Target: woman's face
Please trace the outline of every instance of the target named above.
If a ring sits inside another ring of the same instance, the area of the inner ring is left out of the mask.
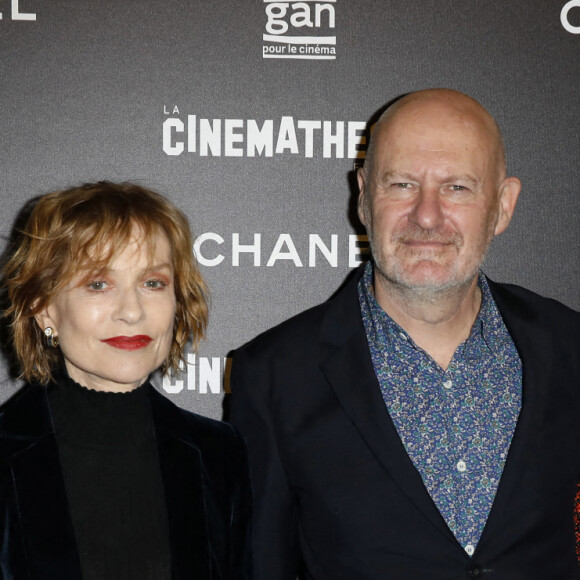
[[[86,271],[80,271],[67,287],[56,295],[45,311],[35,317],[42,329],[50,326],[58,337],[69,376],[81,385],[97,390],[122,392],[132,390],[144,382],[150,373],[159,367],[167,358],[172,341],[176,303],[174,287],[174,273],[169,243],[165,235],[161,234],[147,241],[135,235],[126,248],[113,259],[104,273],[93,276],[85,283]],[[153,260],[149,261],[148,242],[155,248]]]

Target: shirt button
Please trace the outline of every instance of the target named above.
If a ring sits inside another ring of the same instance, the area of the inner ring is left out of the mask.
[[[471,556],[474,553],[475,549],[473,545],[469,544],[465,546],[465,550],[467,554]]]
[[[465,461],[461,460],[456,465],[458,471],[461,472],[465,472],[467,467]]]
[[[450,389],[451,388],[453,384],[451,380],[448,380],[443,383],[443,387],[446,389]]]

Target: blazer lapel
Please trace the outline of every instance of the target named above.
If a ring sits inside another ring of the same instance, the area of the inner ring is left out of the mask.
[[[424,486],[422,479],[409,457],[399,436],[384,403],[373,367],[358,303],[357,286],[360,275],[353,278],[329,305],[321,330],[321,342],[323,346],[321,368],[335,392],[344,410],[387,474],[435,528],[452,542],[458,543]]]
[[[522,493],[522,480],[526,474],[526,469],[534,462],[536,450],[535,440],[542,424],[542,413],[545,408],[545,398],[548,391],[544,388],[554,363],[549,335],[535,324],[532,316],[528,316],[524,309],[516,310],[509,297],[500,286],[490,281],[490,286],[494,298],[520,356],[523,370],[522,383],[522,406],[493,505],[482,535],[482,542],[487,538],[495,535],[503,527],[502,518],[511,512],[507,508],[515,497]]]
[[[160,464],[166,500],[172,560],[172,579],[177,580],[195,578],[210,578],[210,553],[203,485],[202,460],[199,450],[191,443],[185,424],[185,419],[173,404],[151,388],[150,398],[159,452]]]
[[[16,412],[31,431],[18,434],[22,444],[21,451],[14,453],[10,459],[10,464],[19,514],[19,520],[25,544],[24,548],[29,572],[31,580],[52,580],[56,578],[81,579],[81,571],[59,458],[49,410],[46,389],[33,385],[19,399],[18,404],[21,410]]]

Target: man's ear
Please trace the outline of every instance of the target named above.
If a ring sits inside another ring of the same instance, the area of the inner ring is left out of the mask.
[[[365,199],[365,175],[364,168],[360,167],[357,171],[357,179],[359,190],[358,202],[357,206],[357,210],[359,218],[362,224],[366,227],[366,218],[364,209]]]
[[[494,235],[499,235],[505,231],[511,221],[522,186],[521,181],[516,177],[507,177],[502,183],[499,189],[498,198],[498,215],[494,231]]]

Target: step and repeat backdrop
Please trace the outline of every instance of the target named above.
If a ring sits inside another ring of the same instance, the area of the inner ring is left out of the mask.
[[[328,298],[368,253],[368,243],[354,211],[354,170],[364,159],[369,127],[388,102],[406,92],[428,87],[451,87],[474,96],[497,118],[506,139],[509,172],[522,178],[523,193],[511,228],[495,241],[484,270],[497,281],[517,283],[580,309],[580,0],[413,0],[311,0],[278,2],[269,0],[139,0],[84,2],[69,0],[0,0],[0,142],[1,250],[5,248],[17,216],[27,201],[42,193],[98,180],[133,181],[167,195],[190,217],[196,252],[211,291],[210,334],[197,353],[190,352],[182,376],[159,379],[157,384],[179,405],[212,417],[221,418],[233,348],[296,313]],[[0,363],[0,401],[12,395],[19,385],[4,353]]]

